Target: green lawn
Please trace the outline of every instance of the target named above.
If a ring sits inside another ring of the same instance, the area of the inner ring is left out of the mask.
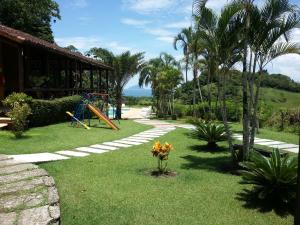
[[[15,139],[11,133],[7,131],[0,131],[0,154],[22,154],[29,153],[52,152],[70,149],[77,147],[100,143],[106,141],[110,141],[126,137],[150,128],[150,126],[140,124],[127,120],[120,121],[120,124],[116,123],[120,128],[120,131],[115,131],[106,127],[104,124],[99,124],[98,120],[93,120],[91,125],[93,126],[91,130],[87,130],[81,127],[78,128],[70,126],[70,123],[63,123],[37,128],[33,128],[26,132],[23,138],[19,139]]]
[[[173,144],[175,149],[170,156],[169,167],[178,173],[178,177],[168,178],[156,178],[149,176],[149,171],[155,168],[157,162],[150,152],[152,143],[98,155],[92,155],[88,157],[48,163],[40,165],[54,177],[59,191],[62,216],[62,225],[118,225],[122,224],[135,225],[241,225],[291,225],[293,219],[291,215],[279,216],[272,210],[266,210],[262,212],[255,206],[246,208],[244,200],[237,200],[245,187],[239,184],[241,178],[221,171],[219,167],[230,161],[229,155],[226,151],[215,153],[206,152],[200,145],[204,143],[186,136],[188,131],[184,129],[179,129],[160,138],[161,142],[167,141]]]

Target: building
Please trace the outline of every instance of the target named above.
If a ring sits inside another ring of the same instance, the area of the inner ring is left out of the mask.
[[[0,100],[6,96],[13,92],[24,92],[36,98],[49,98],[58,97],[86,92],[108,93],[109,78],[110,72],[114,69],[98,61],[84,56],[79,53],[73,52],[52,43],[43,40],[18,30],[10,28],[6,26],[0,25]]]

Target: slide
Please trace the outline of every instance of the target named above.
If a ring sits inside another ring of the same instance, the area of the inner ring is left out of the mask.
[[[88,130],[90,130],[90,129],[87,125],[83,123],[70,112],[68,110],[66,113],[70,116],[85,128]]]
[[[113,129],[115,130],[119,130],[119,128],[105,115],[97,108],[89,104],[87,105],[90,110],[100,119],[101,119],[109,126]]]

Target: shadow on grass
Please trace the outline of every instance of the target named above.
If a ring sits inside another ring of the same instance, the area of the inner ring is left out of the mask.
[[[236,199],[244,202],[243,207],[247,208],[248,209],[256,209],[260,212],[263,213],[267,213],[273,211],[278,215],[282,217],[286,217],[286,216],[294,214],[294,208],[296,208],[292,206],[296,204],[287,204],[274,201],[274,198],[263,200],[258,198],[256,193],[253,191],[247,189],[243,189],[242,193],[238,193]]]
[[[10,137],[9,138],[9,139],[15,141],[20,141],[32,138],[32,136],[27,134],[23,134],[22,136],[17,138],[18,137],[15,137],[12,133]]]
[[[188,148],[193,151],[200,152],[213,153],[211,154],[228,152],[228,148],[227,148],[223,146],[210,147],[206,145],[192,145],[194,146],[189,146]]]
[[[182,164],[181,168],[184,169],[194,169],[205,170],[214,171],[222,173],[228,173],[236,175],[236,169],[237,168],[233,167],[232,162],[230,156],[209,157],[202,157],[191,155],[181,157],[186,160],[187,160],[187,163]]]

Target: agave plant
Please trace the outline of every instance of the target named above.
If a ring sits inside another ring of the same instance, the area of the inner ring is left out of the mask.
[[[225,128],[224,125],[214,123],[210,122],[197,122],[195,123],[196,129],[193,134],[193,136],[201,140],[203,140],[207,142],[207,146],[210,147],[217,147],[217,142],[223,141],[227,140],[227,136],[225,132]]]
[[[288,155],[281,157],[280,153],[278,149],[273,149],[272,153],[270,158],[264,156],[256,151],[252,151],[249,156],[249,161],[244,162],[239,164],[246,169],[242,170],[241,173],[243,179],[241,183],[244,184],[250,184],[254,185],[253,192],[260,199],[265,200],[269,199],[273,202],[289,203],[292,200],[296,198],[297,178],[297,165],[298,167],[297,157]]]

